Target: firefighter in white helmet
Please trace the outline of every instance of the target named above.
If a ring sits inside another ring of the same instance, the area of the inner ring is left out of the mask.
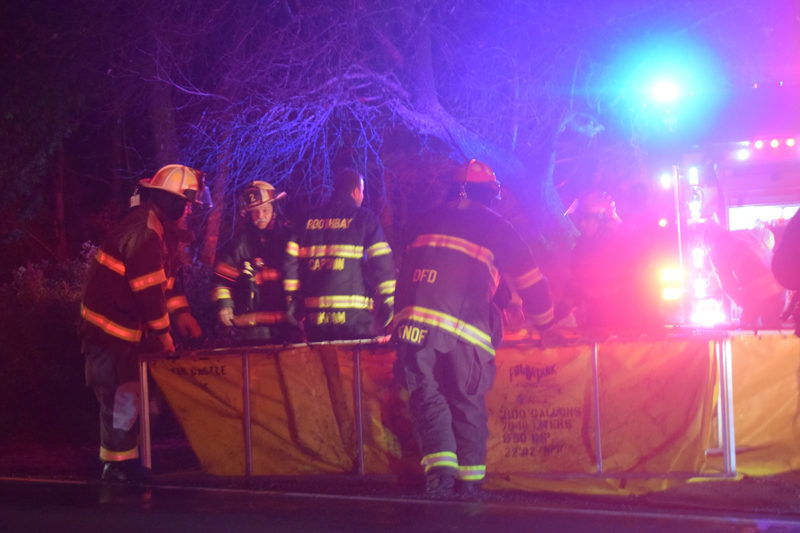
[[[100,405],[101,460],[104,464],[101,478],[108,481],[137,481],[148,474],[138,462],[137,431],[139,381],[137,354],[141,352],[175,352],[173,333],[189,338],[199,338],[203,332],[190,312],[188,302],[175,278],[178,268],[179,222],[190,203],[197,201],[203,188],[203,173],[183,165],[166,165],[151,178],[139,181],[141,204],[131,211],[110,234],[97,252],[87,278],[81,308],[81,326],[82,350],[86,358],[86,384],[93,388]]]
[[[527,245],[509,223],[488,207],[501,189],[492,169],[483,162],[472,160],[458,169],[450,200],[415,219],[406,237],[407,244],[397,285],[394,337],[398,343],[395,376],[409,393],[409,406],[415,433],[422,457],[421,463],[425,474],[425,493],[432,498],[448,498],[454,491],[468,498],[479,498],[486,471],[488,424],[485,396],[492,387],[496,370],[494,360],[495,349],[502,339],[502,318],[493,300],[503,277],[519,295],[530,325],[544,330],[553,322],[553,310],[548,286]]]
[[[245,225],[223,249],[215,266],[214,286],[212,298],[216,302],[219,320],[222,325],[233,329],[228,330],[236,342],[249,344],[276,343],[300,340],[299,330],[289,321],[286,311],[286,299],[283,287],[283,254],[291,232],[290,224],[276,213],[274,202],[286,196],[285,192],[278,193],[272,185],[265,181],[257,180],[249,183],[242,194],[243,207],[246,218]]]
[[[657,280],[654,276],[656,268],[648,258],[650,244],[628,230],[617,214],[615,201],[611,195],[603,191],[592,191],[582,195],[573,202],[565,214],[571,217],[581,233],[572,250],[570,276],[566,286],[564,298],[557,307],[557,319],[562,319],[564,315],[573,314],[578,326],[603,334],[610,331],[639,331],[652,329],[658,325],[659,301]]]

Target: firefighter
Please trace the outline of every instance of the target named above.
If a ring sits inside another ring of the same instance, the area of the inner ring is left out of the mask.
[[[446,202],[421,216],[411,227],[398,280],[394,337],[398,343],[395,377],[409,393],[409,404],[415,434],[422,457],[421,464],[425,474],[425,493],[431,498],[447,498],[454,492],[469,497],[481,497],[487,451],[488,425],[485,395],[492,387],[496,370],[494,359],[495,349],[502,340],[502,316],[493,300],[502,276],[522,298],[528,322],[543,330],[553,322],[553,309],[548,285],[536,264],[528,247],[509,223],[488,207],[499,193],[500,186],[491,168],[476,159],[458,169],[454,186]]]
[[[659,306],[658,286],[655,279],[651,279],[652,263],[648,258],[648,247],[652,247],[655,242],[646,242],[643,236],[638,238],[625,228],[616,210],[616,203],[611,195],[603,191],[592,191],[577,198],[565,212],[565,216],[571,216],[580,233],[570,256],[570,275],[565,288],[563,301],[559,302],[557,316],[573,313],[578,326],[602,335],[612,331],[639,330],[654,328],[659,322],[658,312]]]
[[[234,237],[223,250],[214,269],[214,286],[212,298],[217,304],[219,322],[226,327],[236,327],[232,331],[236,340],[250,344],[265,343],[279,343],[300,340],[297,329],[286,317],[286,299],[283,287],[283,254],[291,232],[288,222],[279,218],[274,208],[274,202],[286,196],[285,192],[278,193],[272,185],[264,181],[257,180],[250,183],[243,192],[242,199],[249,220],[245,228]]]
[[[198,200],[202,187],[202,173],[182,165],[166,165],[151,178],[139,181],[140,203],[113,230],[96,254],[88,275],[81,306],[82,322],[80,328],[82,351],[86,358],[86,383],[93,389],[100,406],[100,459],[104,463],[101,478],[108,481],[139,481],[149,473],[139,464],[137,420],[139,413],[139,380],[137,355],[142,352],[174,352],[173,331],[186,338],[200,338],[201,329],[189,310],[188,302],[176,280],[180,231],[177,223],[183,216],[189,203]]]
[[[782,318],[787,319],[793,316],[795,325],[795,334],[800,337],[800,211],[798,211],[788,223],[774,251],[771,263],[771,269],[777,281],[786,288],[792,291],[792,297]]]
[[[781,315],[785,306],[786,293],[775,278],[770,268],[771,251],[757,230],[745,230],[729,231],[711,219],[705,229],[705,238],[709,251],[709,258],[722,290],[732,301],[741,308],[740,326],[746,328],[780,329],[782,325]]]
[[[295,235],[286,246],[286,277],[284,284],[292,316],[301,316],[308,341],[318,341],[369,338],[382,335],[392,320],[395,285],[395,274],[392,252],[376,215],[362,206],[364,195],[364,179],[356,170],[349,168],[341,171],[334,177],[334,189],[331,199],[322,207],[312,211],[297,228]]]

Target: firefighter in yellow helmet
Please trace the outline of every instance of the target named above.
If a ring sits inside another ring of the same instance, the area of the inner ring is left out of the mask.
[[[265,181],[257,180],[248,184],[242,194],[242,201],[244,205],[245,225],[223,249],[215,266],[214,286],[212,298],[216,302],[219,320],[223,326],[234,328],[229,330],[236,342],[251,344],[276,343],[299,340],[299,331],[288,319],[286,311],[286,299],[283,287],[283,254],[291,232],[290,225],[275,212],[275,202],[286,196],[285,192],[278,193],[272,185]]]
[[[496,370],[494,360],[495,349],[502,340],[502,318],[493,299],[503,276],[521,298],[530,325],[543,329],[553,322],[553,310],[548,286],[527,245],[509,223],[488,207],[502,189],[491,168],[483,162],[472,160],[459,168],[449,198],[445,203],[418,217],[410,227],[405,240],[407,244],[397,284],[394,338],[398,343],[395,377],[409,393],[409,405],[425,478],[425,492],[431,498],[448,498],[454,491],[468,498],[479,497],[486,470],[488,424],[485,396],[492,387]]]
[[[86,384],[93,388],[100,405],[100,458],[104,464],[101,478],[108,481],[137,481],[148,474],[138,462],[137,431],[139,381],[137,354],[141,352],[175,352],[173,333],[190,338],[199,338],[202,332],[175,277],[179,267],[177,250],[180,232],[177,225],[190,203],[198,201],[203,187],[203,172],[181,165],[166,165],[151,178],[139,181],[141,201],[111,232],[96,254],[87,278],[81,308],[82,322],[80,328],[82,351],[86,358]]]

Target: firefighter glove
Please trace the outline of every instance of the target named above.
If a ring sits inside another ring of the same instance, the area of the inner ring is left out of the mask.
[[[225,307],[219,310],[218,315],[220,323],[226,326],[233,326],[233,319],[234,317],[233,308],[229,307]]]
[[[179,335],[185,338],[195,339],[201,337],[202,333],[202,329],[196,319],[188,312],[184,312],[178,314],[175,318],[175,327]]]
[[[241,275],[246,278],[250,280],[255,280],[255,271],[253,265],[248,261],[244,261],[243,267]]]
[[[378,305],[377,312],[377,321],[384,329],[388,327],[391,323],[393,318],[393,306],[386,302],[387,301],[383,301]]]
[[[175,353],[175,347],[173,339],[169,332],[165,332],[157,336],[158,342],[159,340],[161,350],[168,353]]]

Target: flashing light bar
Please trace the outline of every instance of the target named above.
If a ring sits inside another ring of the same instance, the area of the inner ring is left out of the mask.
[[[722,302],[714,299],[703,299],[696,302],[695,308],[690,317],[692,323],[702,327],[713,327],[726,321],[726,316],[722,306]]]
[[[661,280],[664,282],[679,282],[682,278],[682,274],[679,268],[666,268],[661,271]]]
[[[677,287],[667,287],[662,290],[662,298],[669,301],[680,300],[682,293],[681,289]]]
[[[702,299],[707,298],[708,288],[708,281],[705,279],[699,278],[694,280],[694,294],[695,298]]]
[[[698,247],[693,248],[691,253],[693,264],[696,269],[702,269],[705,260],[706,254],[705,249],[700,246],[696,246]]]
[[[688,174],[687,178],[690,185],[699,185],[699,171],[697,167],[693,166],[688,169]]]
[[[782,143],[781,140],[777,138],[772,138],[769,142],[769,146],[774,149],[778,148],[783,144],[788,147],[792,147],[796,146],[797,142],[796,138],[791,137],[784,139]],[[763,139],[759,139],[752,142],[753,147],[759,150],[763,149],[766,143]]]
[[[691,219],[695,221],[699,220],[701,218],[702,210],[702,200],[698,199],[691,199],[688,204]]]

